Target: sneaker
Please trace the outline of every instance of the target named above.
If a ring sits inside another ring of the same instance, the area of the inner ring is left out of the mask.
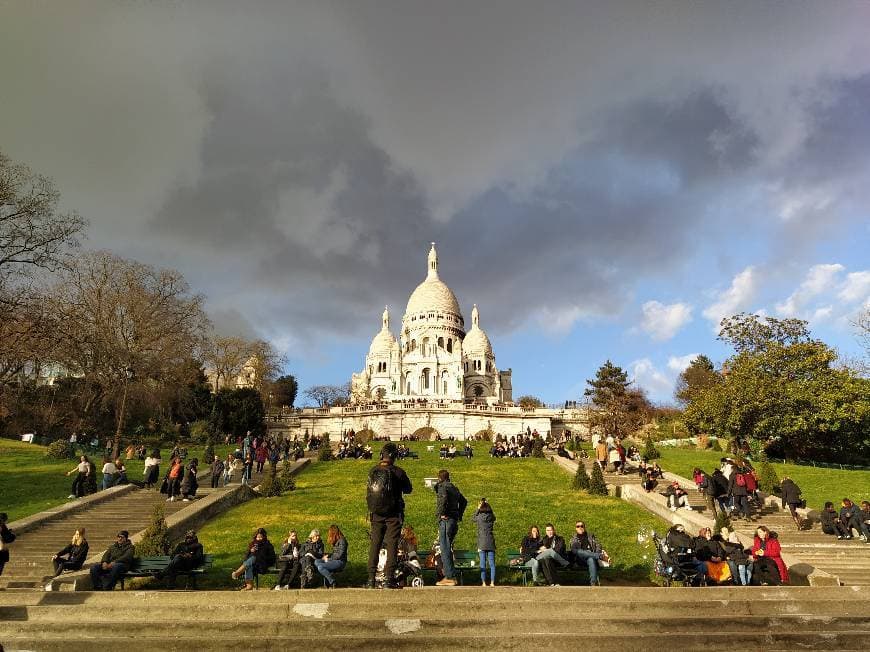
[[[602,555],[598,562],[601,567],[611,567],[611,559],[606,551],[602,551]]]
[[[842,540],[844,537],[841,535],[837,535],[837,538],[838,540]]]
[[[693,511],[693,508],[690,506],[687,505],[683,507],[683,509],[689,511]]]
[[[453,578],[448,578],[446,577],[436,583],[437,586],[457,586],[457,581]]]
[[[561,585],[557,583],[556,583],[548,585],[551,587],[560,587]]]
[[[168,498],[167,497],[166,502],[172,502],[172,498]]]
[[[183,502],[190,502],[190,499],[189,498],[185,498],[184,497]]]
[[[68,497],[68,499],[73,499],[77,497],[73,494],[70,494]]]
[[[673,507],[670,507],[670,511],[675,512],[677,511],[677,508],[675,506],[671,506]]]
[[[284,588],[280,585],[276,585],[273,589],[275,591],[280,591]]]
[[[53,582],[48,582],[44,587],[44,589],[46,592],[50,592],[53,590],[52,583]]]

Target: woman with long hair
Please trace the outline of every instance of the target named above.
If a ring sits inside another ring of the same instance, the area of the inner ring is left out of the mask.
[[[477,542],[482,586],[487,586],[486,577],[486,568],[488,562],[490,573],[490,581],[489,586],[495,587],[495,552],[496,548],[493,529],[496,518],[490,504],[485,499],[481,497],[478,508],[472,518],[477,526]]]
[[[302,548],[296,530],[290,530],[282,545],[278,568],[279,570],[277,582],[274,590],[281,590],[290,589],[292,583],[301,576],[302,556],[303,558]]]
[[[154,449],[150,455],[145,458],[143,474],[146,488],[152,488],[156,483],[159,476],[161,459],[160,456],[160,452],[158,449]]]
[[[752,550],[752,554],[755,560],[753,568],[753,582],[757,581],[761,584],[771,584],[776,585],[789,583],[789,576],[787,567],[781,556],[781,547],[776,533],[771,531],[765,526],[759,526],[756,530]]]
[[[324,556],[325,548],[318,529],[313,529],[304,543],[302,549],[303,556],[302,561],[302,577],[300,583],[302,588],[310,587],[316,573],[314,564],[316,560],[320,559]]]
[[[69,544],[54,555],[52,560],[56,577],[66,570],[80,570],[82,567],[87,557],[89,549],[89,545],[86,538],[86,532],[85,528],[80,528],[75,531]]]
[[[520,548],[523,566],[531,568],[532,580],[536,585],[539,581],[539,562],[535,559],[542,544],[542,540],[538,526],[532,525],[521,543]]]
[[[324,554],[321,559],[315,559],[314,563],[317,570],[324,578],[327,588],[335,588],[335,580],[332,574],[343,570],[347,563],[347,553],[348,543],[343,533],[337,525],[333,524],[329,528],[327,538],[327,543],[333,547],[332,552],[328,554]]]
[[[253,582],[254,576],[263,573],[275,563],[276,559],[274,547],[268,539],[266,529],[258,528],[248,546],[245,558],[239,568],[230,575],[235,581],[243,574],[245,583],[240,590],[253,590]]]

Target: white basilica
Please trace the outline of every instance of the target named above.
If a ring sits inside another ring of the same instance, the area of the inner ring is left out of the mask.
[[[355,403],[379,401],[426,399],[460,401],[467,399],[492,403],[512,402],[511,370],[498,371],[489,338],[480,326],[478,307],[474,305],[471,312],[472,325],[466,334],[464,320],[456,296],[439,277],[437,252],[433,243],[428,256],[428,271],[426,279],[411,293],[402,322],[399,342],[390,330],[389,310],[384,310],[381,330],[373,339],[367,356],[364,370],[352,376],[352,396]]]

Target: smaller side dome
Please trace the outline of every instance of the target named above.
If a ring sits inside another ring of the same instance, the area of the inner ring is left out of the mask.
[[[472,310],[472,326],[464,338],[462,346],[464,355],[482,354],[493,357],[491,342],[483,329],[479,326],[479,311],[475,303]]]
[[[382,329],[376,334],[371,343],[369,351],[369,356],[380,355],[385,355],[390,353],[398,344],[394,336],[389,329],[390,324],[388,307],[385,307],[382,317]]]

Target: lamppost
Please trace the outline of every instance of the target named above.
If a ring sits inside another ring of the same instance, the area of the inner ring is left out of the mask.
[[[124,383],[122,400],[119,412],[117,429],[115,434],[113,452],[113,458],[118,458],[119,454],[121,435],[124,421],[129,382],[133,376],[133,371],[132,367],[128,366],[123,370],[124,374]]]

